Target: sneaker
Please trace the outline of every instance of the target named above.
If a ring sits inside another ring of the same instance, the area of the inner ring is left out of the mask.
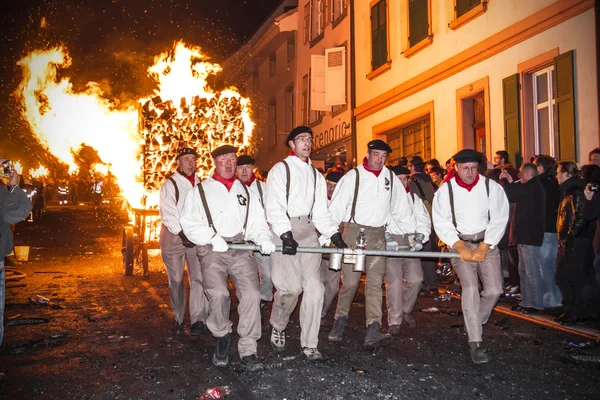
[[[375,321],[370,324],[367,329],[367,332],[364,343],[365,348],[372,349],[378,347],[382,347],[390,344],[392,338],[389,333],[381,333],[381,326],[379,322]]]
[[[302,351],[306,356],[308,360],[312,361],[319,360],[323,359],[323,355],[319,352],[317,348],[302,347]]]
[[[212,359],[214,365],[220,367],[224,367],[228,365],[229,359],[228,355],[232,340],[231,333],[229,333],[222,337],[217,338],[217,342],[214,354],[213,355],[213,361]]]
[[[415,328],[416,326],[416,322],[414,318],[411,314],[404,314],[403,317],[403,322],[404,322],[411,328]]]
[[[274,328],[273,327],[271,335],[271,339],[270,341],[272,346],[275,351],[283,351],[285,348],[285,330],[278,330]]]
[[[511,286],[509,290],[509,292],[512,296],[513,295],[520,293],[520,289],[519,286]]]
[[[194,323],[193,323],[190,328],[190,334],[193,336],[200,336],[205,334],[209,331],[207,327],[203,321],[198,321]]]
[[[487,356],[481,345],[481,342],[469,342],[471,359],[476,364],[481,364],[486,363],[489,361]]]
[[[180,335],[184,333],[184,324],[182,323],[180,323],[176,320],[175,319],[173,326],[173,334],[176,335]]]
[[[264,370],[264,366],[263,364],[259,359],[256,354],[252,354],[247,356],[241,357],[241,363],[244,367],[247,372],[255,372]]]
[[[334,325],[328,336],[328,338],[330,342],[341,342],[343,338],[343,335],[345,328],[347,320],[347,317],[337,317],[339,318],[335,319]]]
[[[397,336],[400,335],[401,331],[401,326],[397,324],[393,325],[390,325],[388,328],[388,333],[393,336]]]

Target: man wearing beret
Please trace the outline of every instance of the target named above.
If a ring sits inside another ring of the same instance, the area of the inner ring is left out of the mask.
[[[265,206],[268,220],[275,235],[275,242],[283,247],[282,253],[273,253],[272,258],[272,280],[276,290],[270,321],[272,327],[271,344],[276,351],[285,350],[285,332],[290,316],[296,307],[299,295],[304,292],[300,310],[300,319],[301,333],[300,342],[303,352],[309,360],[319,360],[323,356],[317,349],[324,290],[320,271],[321,255],[313,253],[297,253],[297,246],[312,247],[320,247],[320,242],[315,229],[328,238],[339,248],[347,247],[332,220],[327,205],[327,192],[325,179],[312,165],[310,158],[313,141],[313,133],[309,127],[300,126],[293,129],[288,136],[286,144],[292,150],[289,156],[274,166],[268,174]]]
[[[166,267],[172,308],[175,318],[174,329],[177,334],[183,332],[183,322],[186,309],[186,293],[184,283],[184,263],[187,263],[190,286],[189,307],[191,324],[190,331],[191,335],[200,335],[206,332],[205,322],[207,315],[208,306],[203,287],[203,280],[200,265],[196,253],[195,245],[186,238],[180,224],[180,217],[186,196],[200,181],[195,173],[196,167],[197,154],[192,148],[183,148],[177,154],[177,169],[173,174],[163,185],[160,190],[159,211],[162,223],[159,240],[162,258]]]
[[[230,319],[230,299],[228,287],[228,276],[234,282],[239,303],[238,308],[239,319],[237,330],[239,335],[238,350],[242,365],[249,371],[263,370],[263,365],[257,356],[257,342],[261,336],[260,313],[260,297],[257,268],[252,252],[228,249],[228,243],[251,241],[259,245],[263,254],[269,254],[275,250],[260,201],[236,178],[237,148],[226,144],[215,149],[212,153],[215,166],[214,174],[188,193],[181,217],[181,225],[188,239],[197,245],[204,281],[205,292],[209,300],[209,314],[206,325],[217,341],[212,361],[215,366],[226,366],[229,362],[229,353],[232,337],[232,323]]]
[[[477,173],[478,166],[483,157],[481,153],[470,149],[464,149],[454,155],[454,176],[438,189],[435,196],[432,211],[434,228],[440,239],[460,255],[460,259],[452,259],[453,266],[460,280],[462,288],[461,303],[472,361],[477,364],[488,362],[488,358],[482,347],[482,326],[487,322],[496,303],[503,292],[499,252],[497,246],[505,231],[509,216],[509,205],[505,192],[499,184]],[[482,279],[483,291],[479,292],[478,279]]]
[[[387,157],[391,150],[390,146],[382,140],[374,140],[367,143],[368,150],[362,164],[342,177],[336,187],[329,206],[333,221],[337,225],[341,224],[344,241],[355,245],[359,231],[364,230],[366,238],[366,250],[386,250],[385,228],[389,221],[393,209],[398,215],[398,220],[407,230],[414,229],[414,216],[405,189],[397,177],[391,170],[384,168]],[[367,256],[366,261],[365,309],[367,330],[364,342],[365,348],[372,348],[389,344],[392,335],[381,333],[382,307],[383,294],[382,289],[383,278],[386,272],[386,258],[379,256]],[[352,303],[359,285],[362,273],[353,269],[353,264],[342,263],[342,285],[338,298],[334,325],[328,336],[330,342],[341,342]]]
[[[260,200],[261,206],[264,206],[264,199],[266,191],[266,185],[255,177],[254,170],[255,160],[251,157],[247,155],[240,155],[237,160],[236,176],[238,180],[248,187],[254,197]],[[273,300],[273,286],[271,278],[271,256],[266,256],[259,253],[253,253],[258,266],[260,278],[259,286],[261,297],[261,308],[264,307],[265,303]]]

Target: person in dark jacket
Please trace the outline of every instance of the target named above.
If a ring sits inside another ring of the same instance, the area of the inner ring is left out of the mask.
[[[595,257],[593,265],[596,277],[597,287],[600,291],[600,196],[597,195],[600,190],[600,167],[595,164],[590,164],[582,167],[582,177],[587,184],[584,193],[586,199],[584,205],[584,218],[585,218],[596,223],[596,231],[593,242]],[[591,157],[599,155],[600,153],[594,153],[596,149],[590,153],[590,162],[593,161]]]
[[[514,220],[514,233],[517,244],[519,256],[519,266],[520,286],[522,297],[520,305],[512,309],[525,313],[533,313],[544,309],[543,300],[544,288],[541,274],[540,257],[541,248],[543,243],[544,233],[545,208],[546,202],[544,189],[537,176],[537,167],[533,164],[527,163],[520,167],[519,180],[514,182],[508,171],[504,170],[501,177],[506,179],[510,183],[504,188],[509,202],[515,203]]]
[[[540,263],[542,279],[544,287],[543,303],[545,309],[555,309],[562,306],[562,296],[560,291],[554,280],[556,265],[558,242],[556,231],[557,212],[560,199],[559,185],[555,175],[556,164],[555,159],[547,155],[537,155],[532,162],[536,165],[538,173],[538,179],[544,188],[546,201],[545,210],[546,209],[544,238],[540,254]]]
[[[594,255],[592,243],[596,225],[585,219],[583,215],[585,182],[577,175],[579,171],[576,164],[572,162],[560,162],[558,169],[558,179],[561,198],[558,210],[558,217],[556,226],[559,244],[558,249],[555,280],[563,295],[563,313],[555,319],[562,324],[572,324],[596,316],[597,296],[593,266]]]

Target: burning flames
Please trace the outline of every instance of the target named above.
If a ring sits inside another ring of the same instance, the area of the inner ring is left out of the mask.
[[[47,168],[46,167],[42,165],[36,169],[31,169],[29,170],[29,174],[30,178],[35,179],[39,179],[45,177],[47,177],[49,172]]]
[[[199,154],[199,175],[207,175],[212,167],[211,150],[224,143],[236,145],[244,152],[252,153],[251,135],[254,125],[250,117],[250,102],[233,88],[217,93],[207,86],[206,77],[222,70],[219,65],[208,62],[198,47],[188,47],[182,42],[177,42],[172,52],[166,52],[156,57],[154,65],[147,70],[157,82],[159,88],[152,97],[140,99],[140,108],[119,109],[104,97],[97,83],[89,82],[85,91],[75,93],[69,78],[57,79],[57,70],[71,66],[71,60],[64,48],[58,47],[45,51],[35,50],[18,62],[23,70],[24,77],[17,91],[22,107],[21,112],[40,141],[58,158],[69,165],[72,170],[76,168],[71,152],[83,143],[97,150],[103,164],[96,164],[97,172],[106,175],[109,166],[130,206],[140,207],[145,197],[148,208],[158,205],[158,189],[176,166],[175,157],[179,146],[195,147]]]

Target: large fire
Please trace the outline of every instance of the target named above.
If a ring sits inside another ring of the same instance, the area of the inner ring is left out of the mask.
[[[216,93],[207,85],[206,79],[209,75],[218,73],[221,69],[219,65],[208,62],[198,47],[189,47],[179,41],[172,50],[156,57],[154,65],[148,68],[148,72],[156,81],[159,88],[153,95],[139,100],[140,106],[121,109],[104,97],[97,83],[89,82],[84,92],[75,92],[69,78],[57,79],[57,69],[70,67],[71,60],[63,46],[44,51],[35,50],[18,62],[23,70],[24,77],[17,91],[22,107],[21,111],[36,136],[59,159],[69,165],[72,172],[76,167],[71,153],[84,143],[97,151],[102,161],[96,168],[104,170],[108,164],[130,206],[141,207],[145,198],[145,207],[154,207],[158,201],[157,190],[165,179],[175,168],[175,157],[178,147],[184,145],[196,148],[200,154],[199,175],[207,175],[212,167],[209,154],[212,149],[224,143],[237,145],[243,152],[252,152],[251,138],[253,126],[250,116],[250,103],[233,88]]]

